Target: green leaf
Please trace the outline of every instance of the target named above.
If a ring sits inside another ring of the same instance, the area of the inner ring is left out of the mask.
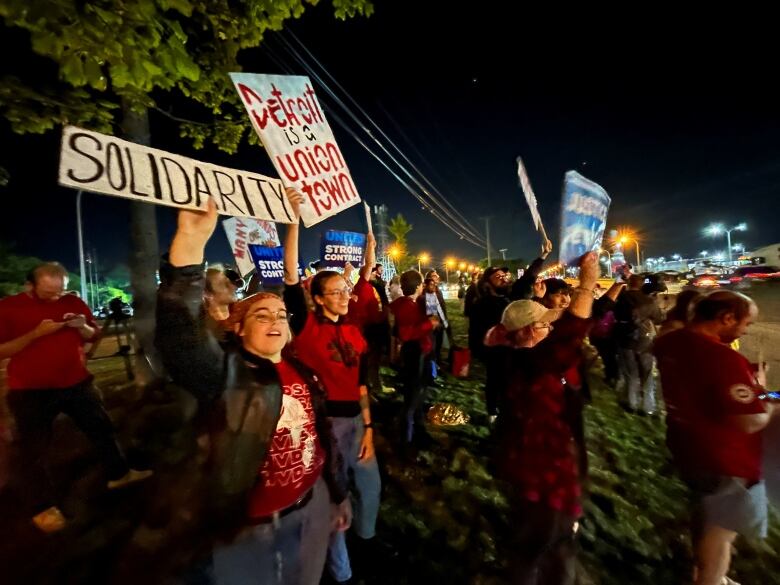
[[[77,87],[85,85],[87,81],[84,70],[82,59],[76,54],[71,52],[66,58],[62,65],[61,72],[63,79],[72,85]]]
[[[179,22],[172,19],[169,24],[176,38],[183,44],[187,42],[187,36],[184,32]]]
[[[100,66],[97,61],[91,58],[87,58],[84,64],[84,72],[88,82],[92,87],[101,91],[105,90],[107,83]]]
[[[193,8],[190,2],[186,0],[159,0],[160,7],[164,10],[175,10],[184,15],[188,17],[191,16]]]

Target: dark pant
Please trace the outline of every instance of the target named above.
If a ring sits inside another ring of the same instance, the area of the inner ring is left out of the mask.
[[[502,386],[507,382],[504,378],[506,354],[505,348],[499,347],[484,348],[482,356],[486,371],[485,393],[486,399],[486,406],[488,415],[497,415]]]
[[[15,445],[15,474],[20,481],[26,497],[34,508],[39,510],[56,503],[57,499],[46,466],[46,452],[50,444],[54,419],[61,413],[67,414],[92,442],[106,467],[108,477],[112,480],[120,478],[128,472],[129,467],[115,439],[113,426],[89,378],[78,385],[63,389],[48,389],[9,391],[7,401],[16,423],[17,437]]]
[[[430,365],[429,361],[422,352],[418,342],[407,342],[401,346],[401,359],[402,363],[400,371],[404,394],[404,407],[403,418],[404,438],[407,443],[412,441],[416,423],[418,430],[424,429],[423,403],[425,387],[424,374],[425,369]]]
[[[512,526],[517,527],[517,531],[513,540],[512,554],[509,563],[509,583],[516,585],[574,585],[576,575],[576,545],[574,529],[576,518],[550,508],[542,504],[536,504],[521,500],[513,509]]]
[[[381,393],[382,385],[380,374],[380,367],[382,358],[389,346],[389,329],[386,322],[364,326],[364,336],[368,344],[367,361],[367,369],[368,385],[374,393]]]
[[[596,349],[603,362],[604,368],[604,375],[606,382],[613,383],[618,379],[618,356],[617,358],[618,349],[614,340],[610,338],[591,338],[591,343]]]

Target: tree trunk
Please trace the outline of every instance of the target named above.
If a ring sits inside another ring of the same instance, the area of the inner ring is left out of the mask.
[[[140,202],[130,202],[131,250],[129,258],[131,287],[134,301],[135,360],[134,367],[137,385],[142,393],[153,381],[161,379],[162,367],[154,346],[155,316],[157,281],[156,275],[159,267],[159,248],[157,230],[156,205]],[[126,100],[123,104],[123,122],[122,126],[124,137],[133,142],[150,146],[150,134],[148,112],[145,108],[142,112],[132,111]]]

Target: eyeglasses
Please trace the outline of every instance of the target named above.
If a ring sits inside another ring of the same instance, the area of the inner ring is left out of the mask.
[[[272,311],[264,310],[251,316],[259,323],[264,324],[272,324],[279,320],[288,324],[293,314],[284,310]]]
[[[339,298],[350,297],[351,293],[350,289],[346,288],[323,293],[323,296],[338,296]]]

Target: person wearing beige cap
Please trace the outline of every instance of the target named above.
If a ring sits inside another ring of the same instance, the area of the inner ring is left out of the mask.
[[[508,349],[501,379],[503,383],[498,432],[497,466],[503,479],[507,482],[515,532],[511,546],[516,553],[509,562],[510,583],[571,585],[575,578],[576,528],[582,514],[581,495],[581,480],[586,471],[585,452],[580,435],[582,408],[580,367],[582,358],[582,345],[590,327],[594,290],[599,271],[595,253],[583,256],[580,265],[580,281],[566,310],[551,310],[532,300],[513,301],[504,309],[500,324],[490,330],[484,339],[487,346],[503,346]]]

